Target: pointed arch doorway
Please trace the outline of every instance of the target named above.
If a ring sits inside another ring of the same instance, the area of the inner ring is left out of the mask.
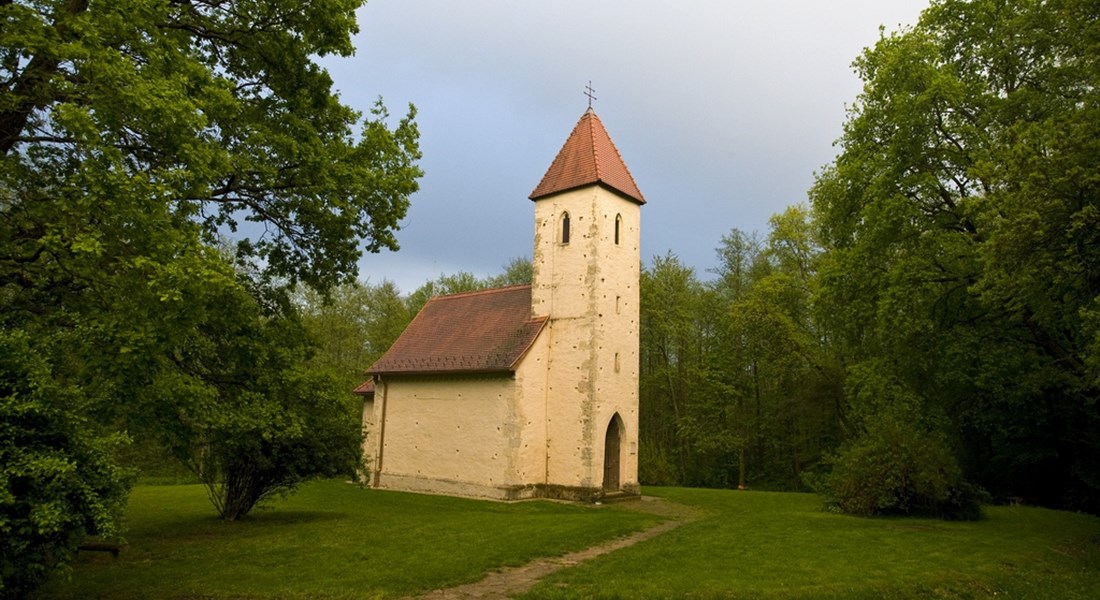
[[[622,418],[616,412],[610,420],[605,436],[604,461],[604,472],[603,491],[618,491],[621,487],[621,446],[624,435]]]

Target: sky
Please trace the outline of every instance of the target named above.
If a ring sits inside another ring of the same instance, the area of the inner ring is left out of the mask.
[[[396,121],[410,102],[417,107],[424,175],[399,232],[400,251],[364,255],[359,278],[376,284],[389,279],[405,294],[442,275],[466,271],[480,277],[498,274],[514,257],[531,257],[534,227],[533,204],[528,198],[589,104],[584,90],[590,81],[596,97],[593,105],[648,203],[642,208],[642,258],[645,265],[670,251],[705,280],[716,263],[716,249],[732,228],[767,235],[769,217],[794,204],[805,203],[815,174],[834,159],[847,111],[863,88],[850,63],[880,38],[880,26],[889,34],[915,23],[929,0],[682,0],[678,2],[643,0],[372,0],[359,10],[355,56],[323,59],[343,102],[365,112],[381,96]]]

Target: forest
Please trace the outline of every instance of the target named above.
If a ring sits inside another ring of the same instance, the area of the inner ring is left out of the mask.
[[[1096,3],[1069,0],[1049,2],[935,2],[912,29],[884,35],[853,63],[865,89],[850,109],[835,161],[818,173],[806,208],[796,206],[774,217],[763,240],[735,230],[719,244],[714,283],[702,284],[672,256],[656,259],[643,280],[642,404],[650,479],[694,485],[744,485],[786,489],[807,485],[833,495],[850,512],[906,511],[937,497],[951,506],[973,495],[1100,512],[1100,209],[1100,18]]]
[[[118,2],[0,0],[0,496],[0,597],[23,597],[69,563],[86,537],[116,538],[131,485],[145,463],[172,461],[204,484],[218,514],[231,521],[312,478],[351,474],[361,466],[358,408],[350,391],[430,296],[530,280],[530,262],[515,258],[494,278],[450,273],[407,294],[359,269],[362,254],[398,248],[396,233],[422,176],[416,108],[394,117],[380,99],[365,115],[341,103],[317,57],[351,55],[359,0],[230,2],[129,0]],[[662,248],[647,262],[641,280],[640,477],[643,484],[819,491],[832,508],[856,515],[919,514],[961,519],[980,518],[982,502],[1028,503],[1100,514],[1100,5],[1093,0],[936,0],[914,26],[882,36],[852,64],[865,86],[848,111],[835,160],[820,169],[806,199],[795,197],[762,233],[733,230],[716,243],[715,263],[699,273]]]

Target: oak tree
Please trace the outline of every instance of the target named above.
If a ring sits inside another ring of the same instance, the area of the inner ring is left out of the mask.
[[[341,103],[317,57],[351,54],[359,0],[117,0],[0,0],[0,330],[3,334],[0,381],[4,471],[0,484],[0,584],[5,595],[22,595],[69,556],[65,551],[22,552],[14,550],[32,537],[66,550],[88,534],[112,535],[112,514],[125,492],[99,431],[151,427],[166,431],[214,432],[190,413],[201,400],[231,406],[246,395],[262,407],[257,395],[303,387],[290,381],[244,385],[235,378],[248,370],[222,367],[216,347],[244,357],[264,328],[292,315],[280,286],[301,282],[321,290],[353,278],[362,252],[397,247],[395,232],[417,185],[418,133],[412,108],[393,124],[380,100],[366,116]],[[248,318],[240,329],[227,328],[222,302],[240,302]],[[235,239],[235,269],[216,247],[225,234]],[[8,458],[48,455],[50,468],[32,468]],[[38,495],[32,489],[64,494],[63,480],[80,488],[82,497]],[[281,361],[272,378],[292,377],[297,358]],[[60,521],[46,517],[62,507],[73,512]],[[250,358],[240,364],[266,364]]]
[[[834,317],[838,339],[864,375],[889,383],[895,394],[851,394],[852,410],[872,427],[885,414],[903,414],[910,427],[943,432],[969,474],[997,493],[1032,497],[1052,504],[1097,510],[1100,440],[1097,304],[1100,300],[1100,162],[1100,59],[1100,6],[1083,0],[941,0],[933,3],[913,28],[885,36],[854,63],[866,86],[846,123],[837,160],[819,176],[811,195],[828,256],[821,274],[820,299]]]

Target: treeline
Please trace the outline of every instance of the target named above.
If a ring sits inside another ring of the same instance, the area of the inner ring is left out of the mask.
[[[857,513],[926,512],[959,517],[969,516],[985,488],[993,497],[1100,512],[1100,123],[1100,4],[1077,0],[991,2],[935,1],[912,29],[885,36],[853,64],[866,84],[845,125],[838,158],[815,178],[809,212],[796,208],[776,217],[764,241],[735,231],[720,246],[715,282],[703,284],[671,255],[657,260],[643,279],[642,429],[645,479],[682,484],[795,488],[810,482],[844,510]]]
[[[813,241],[807,208],[794,206],[771,220],[772,229],[765,238],[733,229],[717,249],[717,263],[707,281],[671,253],[654,259],[650,268],[643,270],[641,286],[640,477],[643,483],[789,490],[804,489],[802,473],[818,467],[824,454],[836,448],[844,434],[843,365],[814,311],[813,288],[820,249]]]

